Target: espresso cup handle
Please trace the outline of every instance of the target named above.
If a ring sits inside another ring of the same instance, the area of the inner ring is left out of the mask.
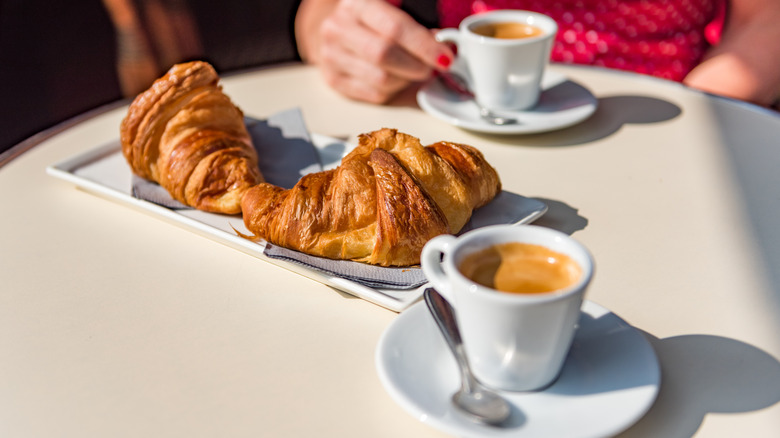
[[[446,257],[456,240],[456,236],[444,234],[446,235],[440,235],[430,240],[423,248],[421,255],[421,267],[426,277],[436,290],[446,299],[451,303],[454,303],[454,299],[452,287],[443,268],[441,261],[442,254]]]
[[[468,82],[470,83],[468,69],[466,65],[467,61],[465,57],[465,44],[462,48],[461,41],[462,37],[460,29],[455,28],[445,28],[438,31],[435,35],[435,39],[439,42],[453,44],[457,49],[457,53],[450,70],[458,73]]]
[[[460,36],[459,30],[455,28],[445,28],[438,31],[435,35],[435,39],[439,42],[449,42],[458,45]]]

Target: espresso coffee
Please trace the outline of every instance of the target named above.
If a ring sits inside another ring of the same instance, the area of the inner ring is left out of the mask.
[[[566,255],[551,250],[542,246],[516,242],[510,242],[492,246],[467,256],[458,267],[461,273],[476,283],[504,292],[529,294],[550,292],[566,288],[578,281],[582,274],[581,268],[576,262]]]
[[[539,36],[545,32],[542,29],[535,26],[519,22],[491,22],[489,23],[478,24],[471,28],[472,32],[484,36],[502,39],[514,39],[527,38]]]

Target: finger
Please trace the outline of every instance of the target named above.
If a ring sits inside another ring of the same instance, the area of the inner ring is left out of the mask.
[[[363,82],[381,90],[394,90],[409,84],[409,81],[397,76],[367,60],[355,55],[349,51],[339,50],[334,47],[330,47],[323,50],[322,55],[327,69],[339,72],[346,75],[358,78]]]
[[[321,29],[321,33],[324,43],[320,48],[340,49],[348,51],[355,57],[366,61],[386,70],[390,74],[409,81],[420,81],[429,77],[431,73],[431,68],[407,52],[394,41],[388,39],[362,23],[347,9],[342,9],[324,22]]]
[[[386,89],[381,89],[367,83],[360,77],[349,74],[340,73],[333,71],[323,71],[326,82],[334,89],[346,97],[356,100],[377,104],[384,104],[394,97],[401,90],[406,87]]]
[[[332,87],[351,98],[376,103],[383,103],[402,89],[408,86],[410,82],[391,74],[386,70],[353,54],[349,51],[341,49],[336,46],[331,46],[322,49],[322,57],[321,70],[327,83]]]
[[[367,29],[362,33],[366,36],[357,40],[349,49],[358,57],[379,67],[396,76],[412,81],[419,81],[427,78],[431,73],[431,67],[414,56],[397,44],[381,37]]]
[[[418,23],[410,16],[403,11],[382,1],[369,1],[363,3],[362,7],[358,7],[352,12],[356,13],[361,23],[386,39],[394,42],[412,57],[432,68],[446,69],[449,65],[454,56],[451,49],[445,44],[438,42],[430,30]]]

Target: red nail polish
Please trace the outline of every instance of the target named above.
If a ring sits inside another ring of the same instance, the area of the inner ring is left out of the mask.
[[[438,65],[445,69],[449,67],[452,63],[452,59],[448,56],[444,54],[441,54],[437,59],[437,61]]]

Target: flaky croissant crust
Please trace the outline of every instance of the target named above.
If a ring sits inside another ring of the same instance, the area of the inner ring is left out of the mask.
[[[417,138],[388,128],[359,136],[359,145],[344,158],[336,169],[306,175],[292,189],[286,190],[264,182],[248,190],[241,199],[245,225],[256,238],[309,254],[336,259],[353,260],[386,266],[407,266],[419,263],[421,249],[427,241],[439,234],[458,232],[468,221],[474,209],[486,204],[500,191],[501,185],[497,174],[477,149],[466,145],[443,142],[424,147]]]
[[[159,183],[177,200],[192,207],[207,211],[232,214],[240,213],[240,196],[250,187],[263,181],[258,165],[258,158],[244,123],[243,114],[222,91],[218,83],[219,78],[212,66],[205,62],[195,61],[174,66],[147,90],[135,97],[120,127],[120,137],[123,153],[133,172],[142,177]]]

